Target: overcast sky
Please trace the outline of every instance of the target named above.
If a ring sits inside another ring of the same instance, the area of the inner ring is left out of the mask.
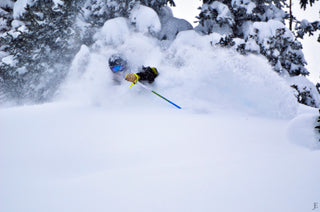
[[[173,7],[172,9],[175,17],[180,18],[186,19],[188,21],[194,26],[198,25],[193,22],[197,20],[195,17],[199,15],[200,11],[200,10],[196,9],[202,5],[202,1],[200,0],[174,0],[175,4],[176,2],[176,7]]]
[[[309,79],[315,83],[320,81],[320,43],[316,41],[318,36],[310,37],[306,36],[304,40],[302,41],[304,49],[303,51],[306,59],[308,63],[307,68],[310,73]],[[198,25],[194,21],[198,20],[194,17],[200,14],[200,10],[196,9],[203,4],[201,0],[174,0],[177,6],[172,8],[175,17],[185,19],[190,22],[194,26]],[[299,0],[293,0],[294,4],[293,13],[299,20],[304,19],[311,21],[320,20],[320,17],[319,13],[320,9],[320,2],[317,0],[313,7],[308,7],[306,11],[301,10],[299,4]]]
[[[318,82],[320,83],[320,44],[317,40],[319,33],[319,32],[314,36],[310,37],[306,35],[303,41],[302,40],[303,47],[303,51],[306,59],[308,63],[307,68],[310,73],[309,78],[309,79],[315,83]],[[313,21],[320,20],[320,13],[319,15],[320,7],[320,2],[316,0],[316,2],[312,7],[308,6],[306,11],[302,10],[299,5],[299,1],[295,0],[294,0],[295,4],[293,10],[293,15],[295,15],[296,16],[298,20],[306,19],[310,21]]]

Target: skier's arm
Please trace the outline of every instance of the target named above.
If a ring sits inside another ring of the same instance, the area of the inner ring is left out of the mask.
[[[145,81],[149,81],[147,82],[152,83],[157,76],[158,76],[158,72],[156,68],[152,67],[143,67],[143,71],[136,74],[140,77],[139,78],[138,80]]]
[[[152,83],[157,76],[158,76],[158,72],[156,68],[150,67],[142,67],[143,71],[136,73],[131,73],[127,75],[126,76],[126,80],[134,83],[134,84],[138,81],[149,81],[147,82]]]

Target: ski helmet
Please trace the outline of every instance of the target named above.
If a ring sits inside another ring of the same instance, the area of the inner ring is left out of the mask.
[[[111,55],[108,62],[109,62],[109,66],[111,70],[111,71],[115,73],[115,72],[122,71],[126,68],[127,62],[123,56],[119,54],[115,54]]]

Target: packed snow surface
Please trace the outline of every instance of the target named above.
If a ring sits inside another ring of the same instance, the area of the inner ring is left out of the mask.
[[[96,43],[91,47],[83,46],[73,61],[69,76],[53,102],[44,105],[26,106],[0,109],[0,210],[20,212],[104,211],[123,212],[210,212],[214,211],[225,212],[243,211],[250,212],[292,212],[311,211],[316,203],[320,202],[319,140],[313,127],[317,118],[317,110],[299,106],[288,83],[272,71],[266,60],[257,56],[242,56],[232,50],[221,49],[214,45],[221,37],[217,34],[202,36],[193,31],[180,32],[173,42],[161,42],[146,33],[134,30],[127,19],[119,18],[108,21],[95,36]],[[153,84],[146,85],[182,107],[181,111],[137,84],[129,89],[130,83],[115,84],[108,66],[108,57],[115,52],[126,56],[132,73],[143,65],[156,66],[160,74]],[[143,22],[135,26],[143,27]]]

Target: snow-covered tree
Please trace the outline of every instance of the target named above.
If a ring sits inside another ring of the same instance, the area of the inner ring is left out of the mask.
[[[205,34],[209,34],[213,32],[217,32],[221,34],[232,34],[232,29],[235,23],[235,21],[234,16],[230,10],[230,8],[226,4],[219,1],[207,1],[209,3],[204,3],[201,9],[201,13],[199,15],[199,22],[200,24],[197,29]]]
[[[285,20],[290,17],[283,9],[286,5],[285,1],[279,0],[204,0],[199,17],[199,26],[195,29],[205,34],[209,34],[213,32],[219,33],[225,36],[218,44],[225,47],[232,47],[244,54],[251,52],[265,56],[273,67],[275,71],[284,76],[304,76],[310,74],[305,67],[306,63],[302,49],[302,44],[296,39],[294,35],[285,25]],[[305,86],[301,84],[301,81],[296,81],[290,85],[298,91],[297,97],[299,102],[310,106],[319,107],[319,103],[316,99],[318,98],[318,94],[314,92],[314,85],[308,84]],[[312,29],[307,32],[314,31],[319,27],[318,23],[314,23],[311,27],[310,24],[300,25],[300,33],[301,37],[307,31],[306,28]]]
[[[62,0],[57,3],[57,1],[47,0],[43,0],[27,6],[24,13],[19,19],[14,21],[14,29],[8,32],[4,38],[9,48],[5,49],[9,55],[4,58],[0,64],[0,75],[5,83],[6,94],[8,93],[13,97],[20,99],[28,98],[34,101],[41,101],[51,97],[59,83],[67,72],[68,65],[72,59],[75,52],[80,46],[75,43],[77,35],[77,29],[72,28],[78,11],[76,1]]]
[[[314,35],[314,31],[315,32],[319,30],[320,30],[320,21],[318,21],[310,22],[305,19],[301,20],[303,21],[297,21],[295,29],[297,34],[297,37],[303,39],[305,34],[308,34],[310,36]],[[320,42],[320,33],[319,35],[317,41]]]
[[[160,8],[164,6],[168,3],[171,5],[175,5],[173,0],[86,0],[83,6],[83,13],[85,20],[95,26],[102,27],[106,20],[117,17],[129,17],[131,9],[136,5],[134,4],[140,3],[143,5],[153,8],[157,13],[160,9]]]
[[[259,53],[265,56],[273,67],[275,71],[281,74],[285,74],[289,73],[290,76],[306,75],[310,74],[304,66],[306,63],[302,50],[302,44],[296,40],[292,32],[288,29],[282,23],[278,21],[271,20],[267,22],[257,22],[253,24],[252,29],[250,33],[248,38],[247,43],[253,43],[252,46],[247,45],[247,50],[252,51],[258,50],[257,54]],[[251,48],[257,43],[258,47]]]
[[[90,46],[93,42],[92,36],[96,33],[98,29],[102,27],[107,20],[117,17],[129,17],[130,11],[138,1],[136,0],[86,0],[82,5],[81,10],[81,14],[79,14],[78,19],[81,21],[82,29],[81,35],[83,43]]]
[[[135,5],[140,4],[149,7],[153,8],[158,14],[162,7],[168,4],[174,6],[175,4],[173,0],[86,0],[82,7],[82,15],[78,18],[85,23],[85,29],[82,34],[83,40],[85,44],[90,45],[93,43],[92,37],[97,31],[97,29],[102,27],[107,20],[117,17],[124,17],[128,18],[130,16],[131,12]]]
[[[317,118],[317,122],[315,128],[317,131],[320,137],[320,116]],[[319,109],[319,113],[320,115],[320,110]],[[320,143],[320,138],[319,141]]]
[[[312,5],[313,7],[313,5],[315,2],[315,0],[300,0],[300,2],[299,2],[302,9],[303,7],[304,11],[309,3],[311,7]]]
[[[269,61],[276,71],[280,73],[287,72],[291,75],[307,75],[308,73],[305,67],[306,62],[303,55],[301,43],[295,39],[292,33],[285,27],[284,22],[288,16],[282,9],[285,5],[284,1],[276,0],[278,1],[236,0],[217,1],[211,0],[203,4],[199,19],[200,26],[196,29],[206,34],[213,32],[217,32],[221,34],[227,35],[232,38],[239,38],[245,40],[246,46],[242,45],[239,49],[258,53],[264,55]],[[233,39],[228,39],[223,42],[224,46],[233,45]]]
[[[85,21],[89,23],[93,26],[100,27],[104,24],[106,20],[117,17],[128,17],[131,10],[138,1],[136,0],[86,0],[82,8]]]
[[[273,67],[275,71],[282,75],[286,76],[288,73],[290,77],[294,77],[289,82],[290,86],[295,89],[298,102],[313,107],[320,107],[320,97],[314,84],[309,81],[305,76],[309,74],[308,70],[304,67],[307,63],[302,52],[302,44],[296,39],[294,35],[283,23],[273,20],[266,22],[258,22],[254,23],[246,43],[246,50],[252,51],[256,50],[259,53],[265,56]]]
[[[285,11],[282,10],[285,5],[284,0],[265,1],[257,0],[204,0],[201,9],[201,11],[198,17],[200,26],[196,29],[206,34],[213,32],[217,32],[221,34],[231,34],[235,37],[247,39],[247,32],[253,22],[273,20],[277,20],[284,23],[284,19],[288,16]]]
[[[301,20],[297,20],[291,13],[291,7],[292,1],[290,1],[290,12],[291,18],[290,16],[290,21],[289,26],[290,24],[290,29],[292,29],[292,25],[294,20],[296,22],[294,30],[295,30],[296,36],[298,38],[299,38],[303,39],[305,34],[308,34],[309,36],[313,36],[316,31],[320,30],[320,21],[316,21],[310,22],[309,21],[305,19]],[[306,10],[308,4],[311,7],[315,4],[315,0],[301,0],[299,1],[301,9]],[[320,33],[317,41],[320,42]],[[319,13],[320,15],[320,10]]]
[[[4,35],[7,32],[11,29],[11,24],[13,20],[13,8],[14,2],[10,0],[4,0],[0,2],[0,60],[1,62],[4,57],[8,56],[8,52],[7,54],[6,49],[10,48],[7,44]],[[1,76],[1,69],[0,71],[0,103],[4,101],[6,95],[4,91],[4,80]]]
[[[152,8],[157,12],[159,12],[162,7],[167,5],[169,2],[170,6],[175,6],[174,0],[140,0],[141,4]]]
[[[4,0],[0,2],[0,33],[3,33],[10,30],[10,26],[13,19],[13,4],[14,2],[10,0]]]
[[[289,77],[288,81],[293,89],[294,89],[294,93],[299,103],[318,108],[320,107],[320,96],[316,86],[310,81],[305,77],[301,76],[297,76],[293,77]]]

